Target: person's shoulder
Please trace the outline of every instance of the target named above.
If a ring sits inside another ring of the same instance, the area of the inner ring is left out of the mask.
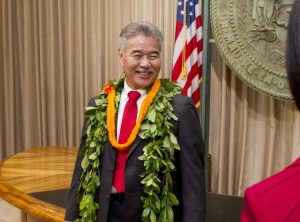
[[[273,193],[277,193],[281,191],[280,190],[293,187],[294,183],[300,184],[300,158],[299,158],[283,170],[259,182],[247,188],[246,191],[247,192],[255,193],[256,196],[273,195]],[[289,191],[292,192],[291,188]]]
[[[256,184],[246,189],[244,197],[246,205],[252,207],[256,210],[255,214],[259,215],[263,219],[260,221],[297,221],[295,220],[289,220],[292,218],[299,218],[299,203],[300,191],[299,187],[300,181],[300,158],[283,170]]]
[[[177,83],[168,79],[161,79],[161,87],[163,92],[169,94],[171,91],[172,97],[172,103],[173,107],[179,106],[180,107],[181,107],[186,104],[193,104],[193,100],[190,97],[182,95],[181,93],[182,89]]]
[[[176,106],[180,106],[184,104],[189,105],[194,105],[193,101],[190,97],[182,95],[183,94],[178,94],[174,96],[173,101],[173,105]]]
[[[174,96],[172,103],[174,114],[179,118],[184,117],[188,122],[189,120],[191,125],[192,124],[192,120],[194,120],[194,118],[199,118],[198,115],[196,108],[192,99],[189,97],[179,94]]]
[[[98,95],[97,96],[91,97],[88,102],[87,106],[94,106],[96,102],[95,101],[101,97]]]

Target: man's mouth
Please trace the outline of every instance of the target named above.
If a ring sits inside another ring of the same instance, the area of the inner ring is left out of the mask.
[[[153,73],[151,70],[136,70],[136,73],[144,75],[149,75]]]

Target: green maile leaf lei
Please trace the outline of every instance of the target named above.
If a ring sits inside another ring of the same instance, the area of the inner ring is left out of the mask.
[[[173,206],[180,204],[177,198],[172,192],[172,180],[171,173],[175,170],[174,159],[174,151],[180,149],[177,139],[174,134],[172,122],[178,118],[174,115],[171,102],[174,96],[180,93],[181,89],[178,85],[167,80],[162,80],[160,89],[149,108],[140,128],[139,137],[150,142],[143,148],[143,155],[138,158],[144,162],[145,171],[140,175],[144,193],[141,199],[143,207],[142,217],[142,221],[149,222],[161,221],[162,222],[170,222],[174,220]],[[88,126],[85,135],[86,139],[86,143],[82,150],[83,159],[81,163],[82,171],[79,188],[78,195],[79,210],[80,218],[76,219],[75,222],[89,222],[96,221],[97,217],[97,210],[99,206],[94,197],[97,190],[101,183],[99,167],[101,163],[99,158],[103,151],[104,145],[108,138],[106,124],[107,95],[103,90],[96,101],[94,107],[86,107],[85,115],[88,121]],[[119,105],[120,97],[124,82],[124,76],[118,81],[114,81],[110,83],[116,90],[115,106],[117,111]]]

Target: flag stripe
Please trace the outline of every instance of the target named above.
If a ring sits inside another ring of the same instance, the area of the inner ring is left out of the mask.
[[[194,46],[196,43],[196,37],[194,36],[193,40],[188,44],[186,46],[186,59],[187,73],[189,73],[188,65],[190,68],[190,64],[193,64],[198,62],[198,50]],[[173,72],[174,78],[175,79],[176,79],[180,78],[182,62],[182,55],[180,55],[180,58],[176,61],[179,63],[177,71],[174,74]],[[190,53],[187,53],[188,52]]]
[[[184,95],[190,96],[194,101],[195,105],[200,104],[200,95],[199,84],[202,78],[202,60],[203,42],[202,29],[201,6],[198,0],[178,0],[177,15],[176,23],[175,40],[173,58],[173,63],[172,80],[175,81],[183,88],[182,93]],[[186,4],[186,7],[183,5]],[[186,22],[184,25],[184,21]]]

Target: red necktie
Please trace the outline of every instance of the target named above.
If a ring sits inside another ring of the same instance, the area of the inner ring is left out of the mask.
[[[136,91],[132,91],[128,93],[128,95],[129,99],[126,104],[124,111],[120,130],[119,141],[120,144],[126,143],[134,126],[135,125],[138,111],[137,102],[140,96],[140,93]],[[119,192],[123,192],[125,187],[125,167],[129,149],[122,151],[118,150],[116,160],[116,164],[114,174],[113,185],[116,189]]]

